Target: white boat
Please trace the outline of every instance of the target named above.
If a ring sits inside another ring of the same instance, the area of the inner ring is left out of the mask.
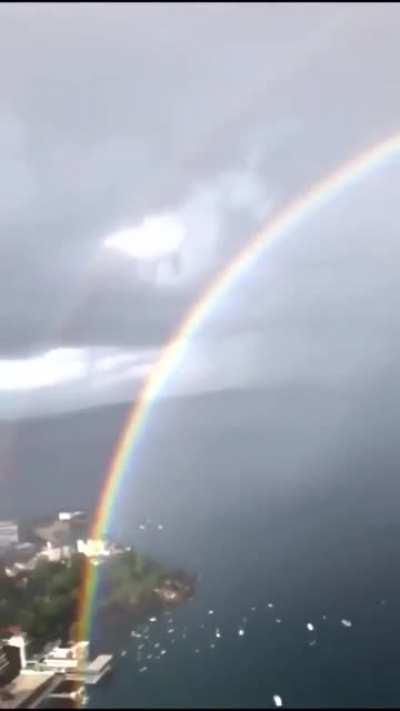
[[[350,620],[342,619],[341,622],[342,625],[349,628],[352,627],[352,622]]]

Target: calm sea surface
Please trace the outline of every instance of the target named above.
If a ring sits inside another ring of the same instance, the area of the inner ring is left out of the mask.
[[[130,637],[133,623],[107,634],[97,625],[93,637],[94,650],[115,653],[115,670],[107,681],[89,690],[89,707],[272,707],[275,693],[290,707],[398,707],[400,701],[399,650],[400,628],[400,499],[398,418],[395,392],[366,400],[361,394],[291,389],[267,393],[228,393],[160,406],[126,476],[113,515],[111,534],[168,563],[200,574],[195,598],[183,607],[137,630],[143,638]],[[47,492],[49,506],[91,506],[97,498],[107,456],[124,412],[79,415],[71,427],[61,420],[26,426],[19,433],[18,475],[10,485],[14,506],[21,501],[17,490],[32,488],[32,462],[36,456],[36,472],[50,483]],[[59,451],[69,448],[70,477],[59,474],[65,465]],[[23,512],[40,505],[31,497]]]

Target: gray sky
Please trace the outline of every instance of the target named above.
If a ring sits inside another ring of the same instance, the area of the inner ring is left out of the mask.
[[[360,150],[400,130],[400,5],[371,3],[143,4],[2,4],[0,15],[0,518],[28,519],[61,510],[95,510],[111,467],[115,473],[116,447],[139,388],[167,340],[210,281],[278,207]],[[212,308],[143,424],[123,462],[108,508],[107,537],[131,544],[173,569],[186,569],[201,574],[197,599],[187,612],[189,629],[197,630],[201,610],[213,609],[223,634],[221,662],[216,657],[204,688],[220,702],[232,689],[215,694],[212,678],[230,680],[233,615],[257,604],[257,613],[244,640],[249,653],[238,652],[238,699],[262,689],[266,658],[277,660],[259,707],[277,691],[288,704],[298,688],[301,699],[349,699],[360,707],[368,694],[395,693],[397,685],[377,680],[382,648],[390,664],[400,587],[398,568],[400,460],[398,376],[400,353],[399,286],[399,156],[394,156],[276,241]],[[343,632],[347,658],[324,652],[323,637],[302,666],[296,629],[326,613],[333,634],[342,615],[353,621],[353,632]],[[202,631],[196,665],[189,661],[179,678],[178,704],[191,699],[208,667]],[[173,707],[171,676],[162,673],[141,690],[146,698]],[[276,635],[264,635],[255,618],[269,599],[284,622]],[[140,687],[131,684],[132,664],[126,684],[120,675],[110,693],[126,707]],[[359,688],[344,667],[353,669],[362,663]],[[138,527],[147,518],[154,522],[146,531]],[[373,651],[368,654],[366,626]]]
[[[398,84],[400,9],[396,4],[290,4],[31,4],[0,6],[0,226],[0,371],[1,417],[8,418],[74,409],[132,398],[162,346],[210,278],[251,235],[275,207],[358,150],[398,129],[400,94]],[[167,392],[176,394],[308,379],[342,383],[377,374],[397,357],[397,191],[399,172],[393,161],[347,193],[269,251],[210,316]],[[106,239],[122,230],[128,231],[128,252],[105,247]],[[166,215],[172,225],[171,241],[159,224]],[[148,250],[161,254],[158,266],[148,262]]]

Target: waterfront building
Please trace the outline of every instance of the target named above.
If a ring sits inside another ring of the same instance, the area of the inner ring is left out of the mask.
[[[45,548],[41,550],[38,555],[42,558],[46,558],[50,562],[60,562],[61,560],[65,560],[71,557],[71,550],[70,546],[66,545],[62,546],[55,546],[49,541],[48,541]]]
[[[88,661],[89,645],[89,641],[82,641],[63,646],[57,646],[50,650],[48,654],[40,660],[41,667],[50,670],[65,672],[75,670],[86,665]]]
[[[85,519],[86,517],[85,512],[81,511],[76,511],[72,512],[60,512],[58,513],[58,517],[59,521],[69,521],[67,522],[77,519]]]
[[[77,549],[79,553],[81,553],[90,558],[93,557],[106,557],[110,555],[110,551],[105,541],[101,539],[89,539],[85,540],[79,539],[77,542]]]

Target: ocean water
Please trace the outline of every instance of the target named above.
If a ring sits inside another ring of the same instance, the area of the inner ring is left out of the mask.
[[[158,707],[162,708],[274,707],[273,696],[278,694],[287,707],[399,707],[400,695],[398,643],[400,631],[399,484],[395,423],[388,399],[385,410],[372,410],[364,401],[316,391],[298,399],[292,392],[268,397],[253,394],[249,409],[244,395],[215,396],[213,403],[199,402],[188,411],[188,402],[176,410],[174,435],[167,426],[167,405],[152,423],[153,440],[140,451],[140,463],[147,475],[127,478],[112,521],[116,533],[163,560],[201,574],[194,600],[140,631],[146,638],[129,638],[124,630],[115,630],[114,639],[102,636],[101,628],[94,629],[94,647],[116,653],[115,671],[107,682],[90,691],[90,707]],[[185,459],[178,441],[185,439]],[[145,531],[137,526],[147,518]],[[300,417],[304,407],[308,417]],[[204,416],[212,410],[214,418]]]
[[[273,707],[273,696],[278,694],[286,707],[398,707],[400,700],[398,641],[400,637],[400,529],[399,506],[400,497],[398,420],[395,388],[382,384],[373,397],[362,388],[349,391],[311,387],[288,387],[256,392],[229,392],[159,404],[137,452],[128,469],[113,513],[110,534],[170,564],[199,574],[195,599],[144,629],[134,628],[144,636],[140,639],[130,637],[131,622],[107,632],[97,624],[93,631],[93,651],[115,653],[115,669],[110,677],[89,690],[89,708]],[[106,457],[125,412],[117,409],[22,426],[18,436],[18,477],[12,479],[13,502],[26,511],[29,504],[18,496],[18,486],[29,492],[33,461],[38,476],[48,481],[46,505],[59,507],[62,500],[72,506],[90,508],[96,502],[106,466]],[[68,465],[76,480],[61,475],[67,465],[61,453],[68,450]],[[32,497],[29,510],[40,503]],[[351,620],[351,627],[344,627],[342,620]]]
[[[273,696],[278,693],[287,707],[398,707],[400,690],[398,675],[399,585],[397,571],[389,582],[388,557],[395,566],[397,544],[392,542],[390,557],[384,541],[376,542],[375,557],[386,556],[386,561],[375,570],[374,581],[365,581],[366,567],[356,567],[360,550],[355,542],[343,557],[348,561],[341,568],[331,561],[334,572],[330,576],[323,549],[316,541],[317,536],[306,542],[310,560],[303,567],[289,552],[279,571],[271,569],[267,559],[245,564],[239,552],[228,561],[211,555],[204,564],[196,599],[169,616],[163,615],[155,623],[136,627],[142,638],[127,638],[126,631],[116,630],[113,640],[95,633],[96,647],[115,653],[115,671],[109,679],[90,691],[89,707],[155,707],[164,708],[273,707]],[[333,595],[329,585],[335,584],[335,575],[346,576]],[[341,620],[350,620],[352,627],[344,627]],[[262,546],[262,533],[255,542]],[[308,622],[313,624],[314,631],[307,630]]]

